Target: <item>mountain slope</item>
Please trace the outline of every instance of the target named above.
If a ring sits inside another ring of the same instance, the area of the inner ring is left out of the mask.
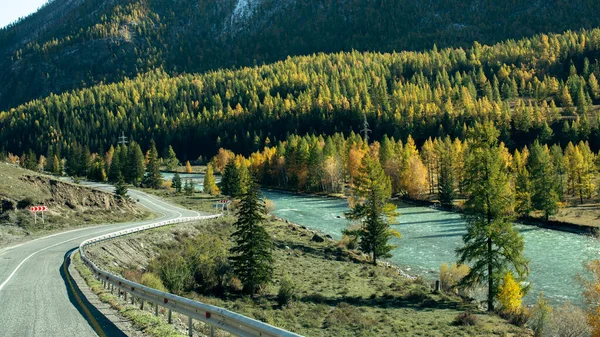
[[[249,65],[282,59],[290,55],[303,55],[317,52],[360,51],[386,51],[431,48],[436,42],[438,47],[470,45],[475,40],[485,43],[531,35],[542,32],[560,32],[568,29],[589,28],[600,25],[600,1],[534,1],[516,0],[500,2],[485,0],[427,0],[362,1],[354,0],[337,1],[325,0],[304,1],[292,0],[55,0],[39,12],[0,32],[0,109],[7,109],[32,99],[72,89],[121,80],[157,68],[162,68],[169,73],[197,72],[224,67]]]
[[[470,49],[436,49],[426,52],[407,52],[386,54],[353,52],[294,57],[265,66],[209,72],[201,75],[170,76],[159,70],[122,82],[97,86],[33,101],[0,114],[0,149],[19,154],[32,150],[39,154],[46,153],[48,147],[63,156],[77,143],[89,147],[92,152],[102,152],[115,143],[122,131],[146,149],[153,137],[160,151],[172,144],[181,159],[195,160],[199,155],[212,156],[221,146],[246,155],[291,134],[322,134],[359,132],[366,115],[372,130],[372,139],[380,139],[384,134],[405,140],[409,134],[419,143],[436,136],[464,137],[467,127],[478,121],[493,120],[502,132],[501,138],[509,147],[526,145],[538,137],[549,143],[588,140],[595,151],[600,147],[600,121],[597,106],[600,102],[600,28],[589,31],[569,32],[559,35],[539,35],[532,38],[486,46],[476,44]]]

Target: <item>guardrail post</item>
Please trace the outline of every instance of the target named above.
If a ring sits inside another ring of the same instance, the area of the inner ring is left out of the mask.
[[[211,325],[210,328],[210,335],[208,336],[213,337],[214,337],[214,326]]]
[[[158,304],[155,304],[155,316],[158,316],[159,312],[159,308]]]
[[[131,304],[134,305],[135,303],[135,297],[132,292],[131,297]]]
[[[172,324],[172,312],[170,308],[168,311],[168,323],[171,324]]]
[[[112,284],[110,284],[110,286],[111,296],[114,292],[114,285]]]
[[[127,293],[128,292],[124,291],[124,300],[127,301]]]
[[[191,316],[189,316],[188,323],[189,337],[192,337],[193,335],[193,320]]]
[[[144,301],[141,297],[140,299],[140,310],[143,310],[144,308]]]

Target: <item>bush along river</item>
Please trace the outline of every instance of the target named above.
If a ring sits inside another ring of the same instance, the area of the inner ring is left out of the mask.
[[[553,305],[568,301],[577,304],[583,304],[582,289],[576,279],[576,275],[584,273],[584,263],[591,259],[600,257],[600,241],[588,236],[517,224],[516,228],[523,234],[525,242],[525,255],[529,260],[531,289],[523,301],[527,304],[534,304],[541,290]],[[423,207],[401,205],[398,210],[401,214],[393,227],[401,232],[402,237],[392,239],[392,244],[399,246],[392,252],[393,257],[387,260],[413,275],[433,279],[438,279],[439,268],[442,263],[451,263],[457,260],[455,249],[462,246],[462,237],[466,232],[465,223],[460,214]],[[351,223],[343,217],[348,210],[348,202],[343,199],[308,196],[276,191],[264,190],[265,197],[273,201],[275,205],[274,215],[329,235],[340,240],[343,231]],[[202,186],[201,175],[191,175],[197,177],[194,183]],[[187,179],[188,175],[182,173],[182,179]]]

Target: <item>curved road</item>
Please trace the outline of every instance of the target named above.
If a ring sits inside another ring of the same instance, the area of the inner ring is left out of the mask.
[[[108,336],[124,336],[121,332],[89,303],[79,301],[74,292],[80,293],[72,284],[72,280],[65,272],[66,268],[64,264],[67,253],[78,247],[82,241],[104,234],[169,219],[199,215],[199,213],[170,204],[158,198],[139,191],[129,190],[129,195],[142,205],[159,214],[159,218],[141,222],[104,225],[78,229],[41,238],[8,248],[0,249],[0,337],[11,336],[25,337],[74,336],[81,337],[98,335],[92,327],[92,323],[86,319],[85,310],[90,312]],[[107,191],[112,188],[107,185],[94,184],[93,187]]]

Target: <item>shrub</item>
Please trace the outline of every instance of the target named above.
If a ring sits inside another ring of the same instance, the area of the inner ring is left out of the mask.
[[[285,277],[280,281],[280,287],[278,292],[277,299],[279,305],[283,306],[291,303],[296,297],[296,291],[295,284],[289,278]]]
[[[160,189],[172,190],[172,181],[168,179],[161,181]]]
[[[170,292],[177,294],[181,294],[190,288],[191,278],[191,272],[183,256],[180,255],[178,251],[172,250],[165,250],[155,259],[150,263],[150,269],[158,274],[164,285]]]
[[[161,291],[167,291],[160,278],[156,275],[152,273],[148,272],[149,273],[144,273],[141,278],[141,284],[148,287]]]
[[[123,277],[128,280],[138,283],[140,282],[142,276],[142,272],[136,269],[127,269],[122,272]]]
[[[202,293],[209,293],[215,290],[221,291],[224,287],[226,278],[230,271],[230,267],[227,256],[227,249],[224,241],[216,237],[204,234],[185,242],[183,255],[189,263],[193,276],[196,290]]]
[[[569,303],[566,303],[560,307],[555,309],[552,313],[552,319],[550,327],[550,335],[558,337],[587,337],[591,335],[591,330],[587,322],[587,317],[584,311],[580,308]]]
[[[269,213],[273,212],[275,209],[275,203],[273,201],[268,199],[264,199],[265,207],[266,212]]]
[[[35,201],[30,197],[26,197],[18,202],[17,204],[17,208],[20,209],[26,209],[35,204]]]
[[[237,293],[241,292],[243,290],[243,286],[241,281],[239,278],[235,277],[231,277],[231,278],[229,281],[229,288],[231,292]]]
[[[447,264],[442,264],[440,267],[440,281],[442,290],[448,292],[453,292],[456,294],[458,294],[457,284],[469,273],[469,266],[460,264],[454,263],[450,266]]]
[[[426,299],[428,295],[428,291],[425,287],[418,285],[414,287],[413,287],[404,298],[407,300],[415,302],[420,302]]]
[[[534,336],[537,337],[545,336],[549,329],[551,315],[552,309],[548,302],[545,298],[543,292],[539,296],[537,302],[532,311],[531,317],[528,322],[529,327],[534,331]]]
[[[455,325],[462,326],[473,326],[477,325],[478,321],[478,319],[476,315],[475,315],[470,311],[466,311],[461,313],[456,316],[453,322]]]

